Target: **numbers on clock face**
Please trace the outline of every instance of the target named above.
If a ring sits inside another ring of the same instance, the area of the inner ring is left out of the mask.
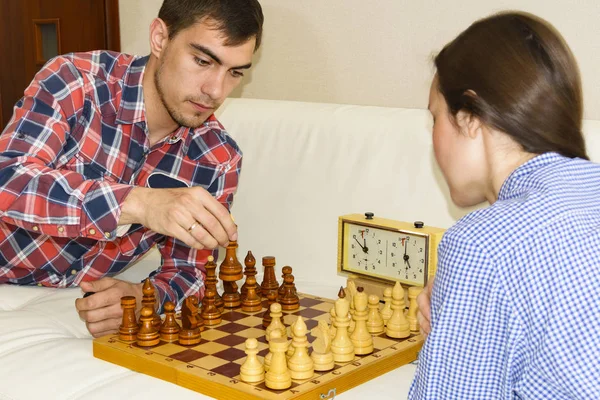
[[[346,269],[353,270],[357,272],[368,273],[385,278],[410,282],[418,284],[424,284],[426,270],[427,236],[367,227],[353,224],[346,224],[346,229],[349,229],[348,241],[349,247],[346,262]]]

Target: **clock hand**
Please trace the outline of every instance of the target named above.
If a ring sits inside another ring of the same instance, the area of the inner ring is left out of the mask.
[[[367,253],[368,253],[368,248],[366,242],[366,238],[363,238],[364,242],[364,246],[363,250]]]
[[[407,256],[407,248],[408,240],[405,240],[404,253],[403,259],[406,265],[407,263],[410,269],[409,257],[410,258],[408,254]]]
[[[357,242],[363,251],[364,253],[368,253],[368,248],[366,246],[366,239],[365,242],[365,246],[361,245],[357,238],[355,237],[356,242]]]

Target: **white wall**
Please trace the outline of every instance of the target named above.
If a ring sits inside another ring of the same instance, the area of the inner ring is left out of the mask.
[[[270,99],[280,99],[411,108],[426,108],[428,89],[432,74],[431,57],[473,21],[500,9],[519,9],[536,14],[550,21],[564,36],[578,60],[584,85],[585,118],[600,120],[600,0],[581,0],[574,2],[555,0],[499,0],[495,1],[465,0],[458,2],[426,0],[419,1],[397,0],[260,0],[266,19],[263,45],[256,56],[256,66],[235,96]],[[148,26],[162,4],[162,0],[120,0],[122,51],[140,54],[148,53]]]

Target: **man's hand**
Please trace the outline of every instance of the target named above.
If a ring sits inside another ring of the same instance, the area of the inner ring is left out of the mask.
[[[75,305],[81,319],[84,320],[89,331],[94,337],[98,337],[117,332],[122,321],[122,311],[120,303],[121,296],[135,296],[139,306],[143,295],[142,291],[143,283],[134,284],[112,278],[102,278],[92,282],[81,282],[80,287],[85,292],[95,292],[94,294],[85,298],[80,298],[76,300]]]
[[[237,228],[225,206],[220,203],[207,191],[201,187],[166,189],[156,189],[136,187],[128,195],[123,205],[119,225],[123,225],[131,223],[139,223],[156,232],[179,239],[190,247],[198,249],[214,249],[219,245],[226,247],[230,241],[237,241]]]
[[[430,319],[431,310],[430,309],[430,302],[431,294],[433,283],[433,278],[432,278],[418,296],[417,301],[418,306],[417,319],[420,326],[420,330],[425,339],[431,330]]]

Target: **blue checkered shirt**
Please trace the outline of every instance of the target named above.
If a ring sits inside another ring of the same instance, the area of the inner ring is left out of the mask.
[[[503,184],[497,202],[487,208],[470,213],[448,230],[438,248],[438,268],[431,299],[431,332],[420,354],[418,368],[409,393],[411,399],[600,399],[600,165],[583,160],[566,158],[555,153],[547,153],[536,157],[516,169]]]

